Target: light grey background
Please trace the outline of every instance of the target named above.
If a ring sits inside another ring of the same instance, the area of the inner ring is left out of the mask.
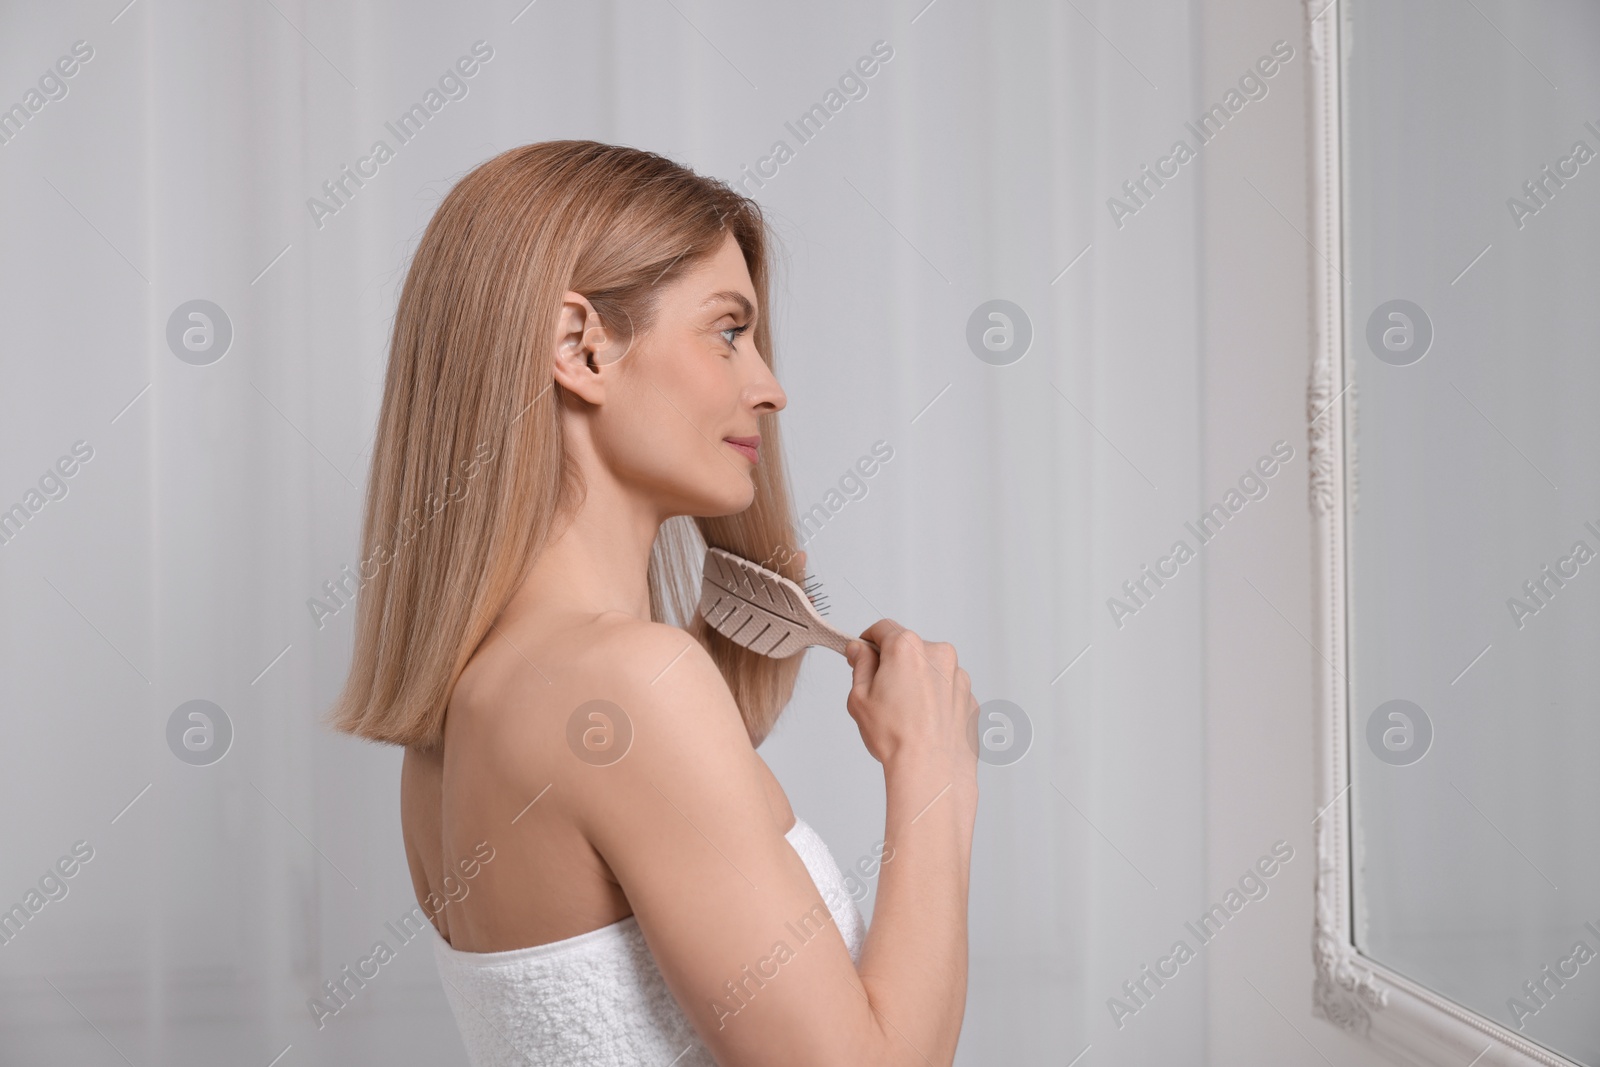
[[[808,509],[880,438],[896,455],[808,546],[840,625],[860,629],[884,613],[959,647],[981,697],[1014,700],[1033,720],[1033,749],[1012,767],[984,767],[972,882],[971,982],[960,1064],[1363,1064],[1369,1054],[1311,1014],[1311,755],[1304,387],[1308,348],[1303,9],[1287,1],[739,5],[691,0],[461,4],[117,1],[3,9],[0,101],[11,102],[80,38],[96,55],[0,154],[1,500],[8,507],[80,438],[96,455],[0,554],[8,742],[0,751],[0,903],[10,906],[78,839],[96,855],[0,954],[0,1063],[464,1063],[426,944],[415,943],[319,1032],[305,1001],[411,905],[396,808],[399,753],[332,736],[318,724],[348,665],[351,610],[316,629],[305,602],[357,556],[359,509],[393,306],[410,250],[450,183],[498,150],[559,136],[625,141],[735,179],[880,38],[896,55],[758,195],[786,248],[774,309],[794,496]],[[762,753],[845,866],[882,836],[881,776],[844,711],[843,662],[814,652],[787,716]],[[305,203],[480,38],[495,58],[319,230]],[[1119,1029],[1106,1005],[1280,839],[1296,851],[1271,886]],[[1106,204],[1281,39],[1296,56],[1195,160],[1119,228]],[[1119,629],[1106,605],[1280,439],[1295,457],[1210,545]],[[222,705],[235,726],[232,751],[209,768],[180,763],[164,742],[171,710],[197,697]],[[219,303],[235,327],[231,351],[205,368],[179,361],[164,343],[169,313],[196,297]],[[964,343],[970,311],[997,297],[1028,310],[1033,349],[1013,366],[987,366]]]

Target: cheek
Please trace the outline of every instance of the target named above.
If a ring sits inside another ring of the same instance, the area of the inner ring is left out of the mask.
[[[748,507],[754,497],[754,482],[749,465],[721,441],[738,423],[737,388],[728,365],[703,357],[678,360],[672,374],[658,374],[641,362],[625,382],[619,382],[613,413],[597,428],[598,445],[606,462],[623,480],[692,514],[731,514]]]
[[[659,392],[662,383],[639,381],[612,393],[607,411],[595,428],[597,443],[602,459],[619,474],[630,480],[647,475],[652,481],[683,463],[692,443],[700,438],[674,407],[683,405],[670,384]]]
[[[634,378],[626,385],[625,416],[612,432],[636,463],[660,470],[670,470],[697,459],[703,460],[712,453],[706,438],[715,436],[712,429],[716,421],[708,407],[705,371],[692,360],[675,358],[633,367]]]

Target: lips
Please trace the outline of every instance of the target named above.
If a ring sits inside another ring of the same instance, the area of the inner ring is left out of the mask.
[[[758,435],[749,437],[731,437],[723,438],[725,442],[754,464],[759,460],[759,447],[761,439]]]

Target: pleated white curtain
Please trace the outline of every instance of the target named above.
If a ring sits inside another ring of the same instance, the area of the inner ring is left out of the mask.
[[[1182,572],[1120,628],[1105,605],[1202,510],[1196,216],[1202,173],[1186,169],[1118,227],[1105,202],[1161,154],[1195,113],[1196,35],[1185,3],[828,3],[760,8],[698,0],[429,4],[119,1],[5,10],[0,31],[0,105],[19,100],[82,40],[93,52],[0,148],[0,316],[5,323],[0,506],[23,503],[29,518],[0,548],[8,742],[0,747],[1,907],[20,902],[81,841],[94,852],[0,949],[4,1062],[256,1063],[465,1062],[425,941],[400,945],[386,924],[412,906],[396,811],[399,754],[332,736],[318,724],[347,667],[353,613],[347,593],[391,316],[410,251],[448,186],[495,151],[548,138],[596,138],[647,147],[739,183],[768,209],[784,245],[775,312],[793,493],[812,519],[807,549],[846,629],[887,615],[960,649],[982,701],[1011,701],[1012,763],[1002,733],[985,768],[972,883],[972,973],[960,1063],[1065,1063],[1093,1043],[1090,1063],[1197,1062],[1205,1031],[1205,978],[1185,971],[1119,1031],[1106,1006],[1205,907],[1201,580]],[[846,714],[843,662],[817,651],[765,757],[845,867],[882,836],[881,776]],[[201,699],[222,710],[231,738],[225,758],[181,757],[168,727],[180,706]],[[320,1023],[306,1005],[384,939],[397,958]],[[999,300],[1020,308],[1032,337],[1023,356],[983,348],[984,304]],[[94,453],[36,510],[26,496],[80,440]],[[850,474],[867,455],[880,459],[870,479]]]

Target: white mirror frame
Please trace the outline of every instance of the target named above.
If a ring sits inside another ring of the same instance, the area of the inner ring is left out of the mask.
[[[1313,248],[1327,251],[1310,256],[1312,280],[1312,358],[1308,389],[1310,503],[1313,516],[1313,639],[1319,651],[1314,701],[1316,746],[1314,839],[1317,858],[1313,940],[1314,1012],[1396,1062],[1413,1065],[1582,1067],[1453,1002],[1362,955],[1355,946],[1352,925],[1352,851],[1350,795],[1346,555],[1347,516],[1355,508],[1354,447],[1347,442],[1345,420],[1354,418],[1356,392],[1352,368],[1345,361],[1343,277],[1334,265],[1344,261],[1341,104],[1342,59],[1339,20],[1345,16],[1338,0],[1303,0],[1309,58],[1309,176]]]

